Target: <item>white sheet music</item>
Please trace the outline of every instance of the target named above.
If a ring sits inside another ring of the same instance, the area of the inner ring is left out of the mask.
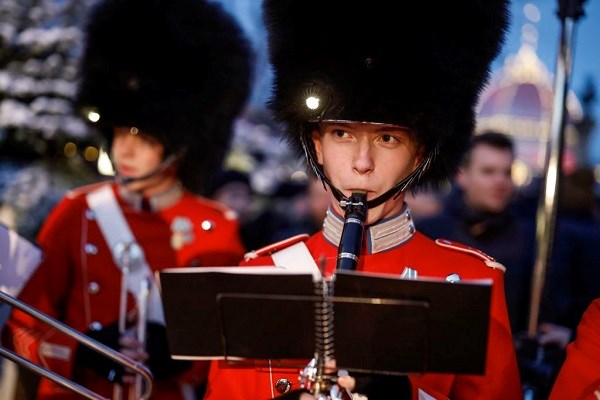
[[[18,296],[24,285],[31,275],[38,267],[42,259],[43,254],[40,248],[19,235],[18,233],[4,225],[0,224],[0,290],[14,297]]]

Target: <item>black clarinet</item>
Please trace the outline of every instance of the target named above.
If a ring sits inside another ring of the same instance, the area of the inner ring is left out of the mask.
[[[338,249],[337,265],[336,269],[341,270],[356,270],[361,249],[364,227],[364,223],[366,219],[367,212],[366,197],[366,193],[362,192],[354,192],[347,201],[343,201],[339,204],[345,209],[344,223],[341,238]]]
[[[336,270],[356,270],[361,250],[364,227],[367,215],[366,192],[353,192],[349,199],[340,202],[341,207],[345,209],[344,222],[341,238],[339,243]],[[317,358],[317,377],[323,370],[323,361],[328,358],[334,358],[334,321],[333,304],[330,300],[323,303],[324,316],[322,319],[324,323],[320,328],[329,334],[317,336],[317,344],[321,339],[325,339],[321,344],[324,357]],[[328,400],[349,400],[353,398],[353,394],[336,386],[328,386],[329,394],[326,398]],[[335,279],[328,282],[327,293],[329,297],[333,296]],[[332,390],[336,388],[335,392]]]
[[[315,356],[307,366],[301,371],[299,379],[303,390],[307,390],[319,400],[348,400],[352,399],[352,394],[334,384],[335,378],[324,374],[326,360],[334,358],[334,319],[332,298],[334,294],[334,279],[326,279],[322,277],[320,281],[315,282],[315,293],[319,299],[315,304]],[[366,192],[354,192],[349,199],[340,202],[341,207],[345,210],[345,218],[340,243],[338,247],[338,253],[336,270],[356,270],[362,244],[363,228],[367,213]],[[301,391],[292,391],[284,399],[296,399],[301,395]]]

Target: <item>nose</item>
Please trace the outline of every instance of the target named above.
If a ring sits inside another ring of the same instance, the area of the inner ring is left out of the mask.
[[[493,179],[494,177],[494,180],[498,185],[509,186],[513,184],[512,177],[510,173],[510,171],[498,171],[498,172],[494,174]]]
[[[355,158],[353,160],[353,167],[355,171],[361,174],[367,173],[373,170],[374,163],[371,145],[368,135],[362,135],[357,142]]]

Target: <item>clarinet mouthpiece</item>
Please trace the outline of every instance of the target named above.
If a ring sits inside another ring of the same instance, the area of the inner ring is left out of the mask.
[[[355,191],[346,202],[345,209],[345,213],[344,222],[341,239],[338,249],[337,270],[356,270],[361,250],[364,224],[367,212],[366,197],[366,192],[362,191]]]

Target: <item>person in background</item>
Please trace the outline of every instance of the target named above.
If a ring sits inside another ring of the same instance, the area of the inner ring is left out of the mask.
[[[540,326],[541,332],[540,339],[543,345],[551,342],[559,344],[563,349],[574,337],[576,328],[584,312],[593,300],[600,296],[600,255],[597,250],[600,245],[600,217],[596,204],[594,172],[590,169],[582,167],[564,176],[561,181],[556,224],[553,246],[545,282],[544,295],[542,301],[541,318],[543,322]]]
[[[285,208],[280,209],[281,218],[285,221],[283,225],[274,231],[269,242],[267,244],[280,241],[299,234],[307,234],[312,235],[320,230],[330,202],[329,193],[324,187],[323,183],[311,172],[309,174],[308,181],[302,183],[301,190],[286,201]]]
[[[248,173],[242,171],[230,169],[224,169],[215,174],[206,192],[206,196],[216,201],[225,205],[236,212],[238,218],[242,224],[249,219],[252,213],[253,199],[254,194]]]
[[[448,195],[443,188],[440,190],[428,190],[412,191],[406,194],[405,200],[412,210],[412,215],[417,226],[421,220],[434,217],[438,215],[443,211],[444,205],[444,198]]]
[[[594,171],[587,167],[578,167],[573,171],[562,176],[559,186],[558,205],[553,244],[547,266],[536,337],[526,338],[517,344],[518,353],[527,357],[520,357],[523,382],[542,398],[547,398],[569,353],[565,347],[579,336],[578,326],[584,313],[593,301],[600,296],[600,271],[598,267],[600,259],[597,249],[600,244],[600,222],[596,204]],[[579,347],[594,343],[587,341],[595,335],[586,333],[587,337],[574,346],[572,352],[577,354]],[[592,317],[583,323],[582,331],[590,331],[589,327],[594,322]],[[569,366],[567,376],[573,376],[573,367]],[[565,378],[559,386],[565,387]],[[585,398],[576,396],[574,391],[572,398]]]
[[[278,184],[273,193],[257,193],[254,200],[255,205],[242,223],[241,230],[241,234],[242,240],[248,250],[253,250],[262,247],[271,242],[273,237],[278,232],[289,227],[291,222],[299,218],[298,212],[304,209],[306,185],[303,181],[285,181]]]
[[[514,146],[511,138],[505,134],[490,131],[475,135],[471,141],[470,148],[463,158],[454,180],[453,189],[446,199],[443,211],[434,217],[422,219],[417,222],[417,228],[423,233],[433,239],[443,238],[457,241],[484,251],[506,267],[505,278],[506,297],[512,331],[516,333],[526,329],[532,268],[534,260],[535,236],[533,221],[529,224],[516,217],[511,208],[511,202],[515,189],[511,173],[514,157]]]
[[[300,235],[247,254],[243,266],[276,265],[286,268],[287,262],[280,260],[292,246],[306,249],[306,257],[291,258],[288,265],[308,264],[321,269],[327,278],[335,275],[348,201],[365,209],[364,231],[359,254],[353,254],[357,273],[377,273],[400,277],[408,265],[419,278],[446,279],[487,279],[492,283],[485,372],[480,375],[445,373],[410,373],[406,376],[368,375],[341,377],[336,381],[340,387],[373,400],[390,398],[405,399],[522,399],[518,369],[505,300],[503,266],[484,253],[456,242],[432,240],[416,230],[404,197],[409,188],[436,186],[446,183],[456,170],[461,155],[468,145],[474,128],[474,111],[479,94],[489,78],[490,64],[498,53],[508,26],[508,1],[470,0],[437,3],[434,11],[429,3],[373,1],[366,5],[339,0],[324,2],[313,0],[265,0],[263,8],[268,35],[270,60],[274,70],[274,89],[270,104],[282,133],[299,156],[305,155],[309,165],[326,186],[330,197],[330,205],[321,230],[312,236]],[[265,400],[286,392],[285,398],[308,396],[307,389],[298,386],[299,369],[265,366],[264,359],[255,366],[246,359],[241,366],[215,359],[211,364],[205,400]],[[313,329],[311,322],[300,321],[293,329]],[[456,29],[457,20],[464,21],[461,30]]]
[[[204,384],[207,368],[206,363],[171,360],[159,292],[153,278],[156,271],[166,268],[237,265],[244,254],[235,213],[223,205],[197,195],[212,172],[220,166],[232,134],[232,123],[244,106],[250,90],[253,58],[249,42],[235,19],[214,3],[200,0],[100,0],[90,11],[86,26],[85,47],[81,63],[77,107],[84,116],[96,116],[97,126],[105,137],[116,174],[113,180],[78,188],[66,194],[46,220],[36,240],[46,257],[22,290],[20,299],[38,310],[148,366],[155,378],[152,399],[189,399],[196,386]],[[13,311],[4,332],[4,342],[20,354],[108,398],[119,392],[127,397],[133,377],[117,365],[58,331],[20,311]],[[80,396],[43,377],[36,399],[74,399]],[[149,310],[147,319],[136,318],[143,306]],[[147,299],[140,288],[144,281],[150,285]],[[145,341],[135,335],[138,328],[144,331]],[[126,296],[125,307],[119,300]]]

